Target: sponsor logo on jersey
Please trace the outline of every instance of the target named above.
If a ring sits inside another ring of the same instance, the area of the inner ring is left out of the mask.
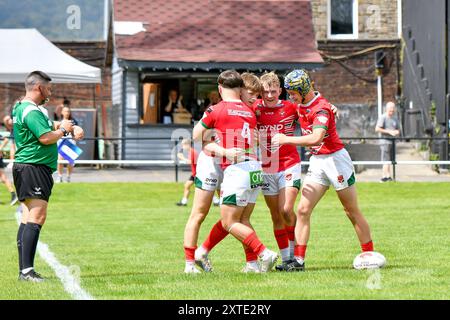
[[[252,118],[253,114],[253,113],[248,111],[244,111],[238,110],[228,109],[228,115],[233,116],[239,116],[248,118]]]
[[[324,116],[320,116],[317,118],[319,122],[323,124],[327,123],[328,119],[329,118]]]
[[[282,124],[275,124],[271,125],[260,125],[259,128],[260,131],[282,131],[284,127],[284,125]]]

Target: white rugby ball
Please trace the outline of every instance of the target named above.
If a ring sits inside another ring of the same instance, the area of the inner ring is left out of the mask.
[[[373,251],[369,251],[367,252],[363,252],[357,255],[354,260],[353,263],[353,267],[358,270],[366,269],[370,269],[381,268],[386,265],[386,260],[384,256],[381,254],[377,252]]]

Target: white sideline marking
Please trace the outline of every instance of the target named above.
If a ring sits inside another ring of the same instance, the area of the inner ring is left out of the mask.
[[[37,250],[41,258],[52,268],[56,275],[61,281],[64,287],[65,291],[71,295],[73,299],[78,300],[95,300],[91,295],[81,288],[79,280],[80,271],[78,267],[68,267],[62,264],[57,260],[55,256],[49,249],[48,245],[38,240]],[[21,218],[21,213],[19,208],[16,212],[17,223],[20,224]]]

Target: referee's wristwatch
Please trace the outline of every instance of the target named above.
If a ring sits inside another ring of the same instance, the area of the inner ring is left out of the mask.
[[[66,136],[70,133],[63,127],[58,128],[63,132],[63,136]]]

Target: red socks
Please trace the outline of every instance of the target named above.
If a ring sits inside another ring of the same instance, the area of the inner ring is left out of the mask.
[[[261,255],[261,254],[266,248],[257,237],[256,232],[252,232],[251,234],[244,239],[243,244],[250,248],[251,248],[251,250],[259,256]]]
[[[197,247],[184,247],[185,256],[185,260],[188,261],[195,261],[195,249],[196,251]]]
[[[286,230],[287,229],[280,229],[278,230],[274,230],[275,239],[276,239],[279,249],[284,249],[289,247],[289,241],[288,234]]]
[[[307,245],[295,245],[294,252],[294,256],[300,258],[304,260],[306,253]]]
[[[246,257],[246,262],[250,262],[257,261],[258,259],[258,257],[256,253],[254,253],[252,249],[244,245],[244,249]]]
[[[374,251],[373,244],[372,240],[367,243],[363,244],[361,244],[361,246],[362,252],[373,251]]]
[[[216,245],[228,235],[228,231],[225,230],[222,225],[221,220],[219,220],[213,227],[204,243],[202,245],[208,252],[212,250]]]
[[[295,226],[286,226],[285,229],[287,232],[288,240],[291,241],[295,241]]]

